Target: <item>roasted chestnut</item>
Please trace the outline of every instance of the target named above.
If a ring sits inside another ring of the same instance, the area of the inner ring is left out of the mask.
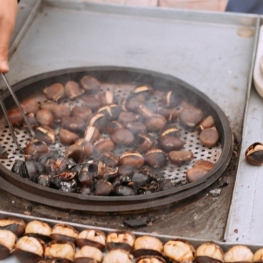
[[[165,152],[169,152],[175,150],[181,150],[183,147],[185,142],[179,138],[177,137],[166,135],[159,137],[159,142],[160,148],[164,150]]]
[[[17,242],[15,246],[14,253],[18,260],[22,263],[35,263],[42,259],[44,255],[45,247],[45,243],[41,240],[33,237],[23,236]]]
[[[139,105],[145,102],[145,98],[144,94],[133,94],[129,96],[128,97],[126,100],[125,99],[122,106],[123,110],[128,111],[137,112],[137,110]]]
[[[105,115],[101,113],[98,113],[94,115],[91,119],[89,123],[89,126],[93,126],[95,127],[101,132],[105,131],[107,123],[108,123],[108,121]]]
[[[99,91],[101,84],[97,79],[91,76],[85,75],[87,76],[82,77],[80,81],[80,85],[83,89],[89,93],[94,93]]]
[[[56,83],[52,84],[52,85],[48,87],[43,90],[47,97],[47,98],[52,100],[57,101],[61,99],[65,96],[65,91],[63,85],[60,83]]]
[[[101,161],[107,165],[109,167],[114,167],[118,166],[119,160],[119,155],[115,154],[117,153],[109,152],[104,152],[100,157],[100,161]]]
[[[41,239],[42,240],[45,242],[47,242],[51,240],[51,236],[50,238],[51,232],[51,227],[47,223],[37,220],[31,220],[26,226],[25,231],[25,235],[30,236]]]
[[[236,245],[234,246],[233,246],[226,251],[224,255],[224,262],[231,262],[235,263],[240,262],[253,262],[253,254],[252,252],[247,246],[243,245]]]
[[[200,263],[207,263],[205,262],[218,263],[223,262],[223,255],[224,255],[223,251],[217,244],[211,243],[203,243],[198,247],[196,251],[196,255],[195,262]]]
[[[65,145],[71,145],[75,143],[79,138],[79,135],[75,133],[65,129],[61,128],[59,131],[59,138],[61,143]]]
[[[254,252],[253,261],[254,263],[258,263],[263,262],[263,248],[258,249],[255,253]]]
[[[136,121],[138,120],[136,114],[132,112],[128,112],[122,111],[119,116],[118,121],[123,124],[125,125],[125,124]]]
[[[111,250],[105,255],[102,263],[132,263],[132,256],[127,251],[120,249],[115,249]]]
[[[46,260],[47,259],[58,259],[62,261],[60,262],[67,263],[72,263],[74,259],[75,253],[75,246],[73,243],[69,242],[51,242],[46,246],[45,253],[44,252]]]
[[[165,108],[161,107],[163,108],[161,108],[158,110],[158,114],[162,115],[165,118],[167,122],[171,122],[177,119],[178,116],[178,112],[176,108],[169,109]]]
[[[205,129],[211,128],[215,126],[215,122],[214,118],[210,115],[204,119],[198,126],[198,130],[201,131]]]
[[[202,144],[208,147],[212,147],[216,146],[217,143],[219,139],[219,135],[216,129],[214,128],[209,128],[201,131],[200,136],[200,140]]]
[[[48,110],[43,109],[39,110],[36,114],[36,119],[39,124],[43,126],[52,126],[54,122],[54,118],[53,114]]]
[[[118,145],[127,146],[129,146],[133,144],[134,140],[135,139],[133,134],[132,133],[132,132],[125,128],[120,128],[116,130],[111,134],[111,138],[114,143]]]
[[[110,250],[118,248],[128,251],[130,251],[132,250],[135,239],[135,235],[132,232],[128,231],[116,231],[112,232],[107,235],[106,244],[108,250]]]
[[[8,230],[5,230],[1,229],[0,232],[0,260],[1,260],[7,257],[12,253],[15,246],[16,240],[17,240],[17,236],[12,232]]]
[[[115,146],[114,142],[111,139],[107,138],[103,138],[99,139],[96,143],[95,141],[93,149],[93,154],[96,156],[100,156],[101,154],[105,152],[109,152],[114,150]]]
[[[134,89],[132,94],[134,95],[138,95],[140,94],[144,96],[146,98],[144,99],[149,99],[151,95],[152,95],[154,90],[153,89],[151,86],[147,85],[140,85],[138,86]]]
[[[160,149],[155,148],[146,152],[145,156],[145,160],[148,165],[154,168],[159,168],[163,167],[166,163],[166,154]]]
[[[193,167],[198,168],[200,168],[208,172],[209,171],[213,168],[215,164],[209,161],[200,159],[201,160],[196,160],[193,166]]]
[[[101,100],[95,96],[93,95],[85,95],[81,97],[81,99],[86,106],[88,107],[93,111],[99,110],[98,109],[101,107],[102,103],[101,105]]]
[[[82,186],[85,186],[92,187],[94,182],[94,177],[97,175],[98,171],[98,165],[94,163],[88,163],[83,166],[77,175],[77,178],[79,182]]]
[[[77,105],[73,107],[71,111],[73,117],[74,116],[78,117],[80,118],[85,121],[85,122],[90,120],[92,116],[92,110],[89,108],[85,106],[77,106]]]
[[[92,263],[102,262],[103,256],[101,251],[97,248],[92,246],[86,246],[88,245],[84,246],[79,250],[75,253],[74,262],[75,263],[85,263],[83,262]]]
[[[99,131],[96,127],[90,126],[88,126],[85,131],[84,138],[85,140],[90,142],[93,143],[98,140],[99,140],[100,136],[100,132]]]
[[[144,163],[144,158],[139,152],[135,151],[126,151],[120,156],[120,160],[119,162],[121,166],[130,166],[136,168],[140,168]]]
[[[67,148],[65,152],[65,156],[68,158],[72,158],[76,163],[82,163],[90,156],[87,156],[84,146],[83,146],[76,144],[72,144]]]
[[[35,159],[33,160],[38,160],[41,156],[49,152],[50,149],[49,149],[48,145],[44,142],[37,139],[34,139],[30,141],[29,140],[25,148],[25,154],[30,158]]]
[[[114,189],[111,183],[107,181],[103,180],[97,180],[95,183],[95,195],[101,196],[105,196],[110,195],[113,191]]]
[[[187,107],[183,109],[179,112],[179,117],[181,124],[188,128],[194,128],[199,124],[203,117],[203,113],[200,109],[192,107]]]
[[[162,100],[166,107],[171,107],[171,108],[179,106],[179,105],[181,102],[181,100],[178,95],[177,95],[175,91],[170,91],[166,93],[162,98]]]
[[[109,105],[102,107],[98,110],[98,112],[104,114],[109,121],[115,120],[119,117],[120,111],[120,110],[119,106],[115,104],[110,104],[112,105]]]
[[[149,131],[155,132],[160,130],[164,128],[166,124],[166,122],[165,118],[161,115],[157,114],[153,114],[145,120],[145,125]]]
[[[52,239],[57,241],[60,242],[70,242],[75,243],[77,236],[78,238],[79,231],[78,231],[72,226],[64,224],[58,223],[52,229],[52,231],[50,235]]]
[[[73,116],[75,117],[63,117],[62,120],[62,128],[63,128],[76,133],[81,132],[83,132],[85,129],[86,125],[85,123],[81,118],[77,117]]]
[[[99,96],[100,99],[102,103],[102,105],[107,105],[114,104],[118,103],[118,101],[113,92],[111,91],[106,91],[102,93]]]
[[[113,122],[109,122],[106,126],[106,129],[109,134],[111,134],[116,130],[123,127],[123,126],[120,122],[116,121],[111,121]]]
[[[13,218],[1,218],[0,221],[0,229],[3,230],[8,230],[12,232],[18,237],[22,236],[25,230],[26,224],[24,220],[23,219]]]
[[[134,135],[137,135],[141,133],[145,133],[147,128],[146,127],[144,124],[138,121],[134,121],[136,122],[131,122],[126,124],[126,128],[130,130]]]
[[[84,93],[84,89],[83,91],[78,84],[74,81],[68,81],[65,86],[65,92],[66,96],[70,99],[74,99],[80,96]]]
[[[65,117],[69,117],[71,113],[70,108],[66,105],[61,104],[59,105],[58,105],[54,108],[52,112],[56,121],[58,122],[62,122],[60,121]]]
[[[207,173],[207,171],[202,169],[203,168],[198,167],[195,167],[188,169],[186,173],[186,178],[189,183],[194,182],[204,177]]]
[[[189,163],[194,157],[193,153],[190,151],[182,150],[180,151],[172,151],[168,153],[168,157],[172,163],[180,165],[184,163]]]
[[[9,111],[8,112],[8,116],[11,122],[14,127],[19,127],[23,125],[24,121],[23,117],[19,109],[17,108],[15,108]]]
[[[140,115],[144,118],[148,118],[152,116],[155,112],[153,111],[144,104],[141,104],[139,105],[137,110]]]
[[[138,150],[138,151],[142,152],[142,153],[147,151],[153,148],[155,141],[154,137],[149,134],[144,133],[140,133],[136,138],[136,147]]]
[[[171,240],[167,242],[166,242],[164,246],[164,255],[168,257],[168,258],[177,262],[193,262],[195,257],[195,248],[189,243],[185,241],[179,240]]]
[[[49,110],[50,112],[54,112],[53,111],[58,105],[59,104],[55,102],[50,100],[46,100],[48,101],[41,102],[40,106],[40,110],[41,109]]]
[[[41,141],[45,142],[48,146],[49,145],[54,143],[56,138],[56,134],[54,130],[51,127],[47,126],[40,126],[35,129],[35,135],[38,140]]]
[[[30,98],[30,99],[25,100],[21,103],[21,107],[25,113],[25,114],[32,113],[36,114],[38,112],[39,108],[39,104],[37,100],[35,99]]]
[[[249,146],[245,152],[245,156],[248,163],[252,165],[259,166],[263,165],[263,144],[259,142],[256,142]]]
[[[77,244],[80,248],[84,246],[90,246],[95,247],[101,250],[101,251],[105,249],[104,248],[106,243],[106,237],[103,231],[95,229],[86,229],[82,231],[81,231],[78,236],[76,240]]]

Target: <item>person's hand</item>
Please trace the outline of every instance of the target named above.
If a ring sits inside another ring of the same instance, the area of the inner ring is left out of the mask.
[[[8,58],[8,53],[10,41],[14,28],[16,19],[17,11],[17,7],[18,5],[17,0],[0,0],[0,72],[6,73],[9,71]]]

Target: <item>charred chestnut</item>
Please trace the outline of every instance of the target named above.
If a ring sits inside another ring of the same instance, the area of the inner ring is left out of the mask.
[[[51,227],[47,223],[37,220],[31,220],[26,226],[25,231],[25,235],[33,237],[38,238],[46,242],[50,241],[51,239],[50,234],[51,236]]]
[[[139,152],[135,151],[126,151],[120,156],[120,160],[119,162],[121,166],[130,166],[136,168],[140,168],[144,163],[144,159],[142,155]]]
[[[259,166],[263,165],[263,144],[258,142],[256,142],[249,146],[246,151],[245,154],[246,159],[249,164]]]
[[[191,107],[189,107],[182,109],[179,113],[179,118],[181,122],[185,127],[190,128],[194,128],[199,124],[203,117],[203,113],[200,109]]]
[[[72,263],[74,259],[75,253],[75,246],[73,243],[69,242],[51,242],[46,246],[45,253],[45,258],[48,259],[58,259],[62,261],[64,263]]]
[[[63,85],[60,83],[55,83],[50,86],[44,89],[44,93],[46,94],[47,98],[52,100],[57,101],[61,99],[65,96],[65,91]]]
[[[98,110],[98,112],[104,114],[109,121],[115,120],[119,117],[120,111],[120,110],[119,106],[115,104],[110,104],[112,105],[109,105],[102,107]]]
[[[120,128],[116,130],[111,134],[111,138],[114,143],[118,145],[128,146],[133,144],[135,138],[134,137],[134,136],[128,129],[124,128]]]
[[[53,227],[50,235],[52,239],[57,241],[60,242],[70,242],[75,243],[77,237],[79,233],[74,227],[69,225],[58,223]]]
[[[70,99],[74,99],[82,95],[84,92],[80,87],[75,81],[68,81],[65,86],[65,92],[66,96]]]
[[[15,246],[16,241],[17,239],[16,235],[12,232],[8,230],[0,230],[0,260],[1,260],[9,256],[12,252]]]
[[[44,109],[39,110],[36,114],[36,119],[39,124],[43,126],[52,126],[54,122],[54,118],[53,114],[49,111]]]
[[[246,246],[242,245],[235,245],[227,250],[224,255],[224,262],[253,262],[253,254],[251,250]]]
[[[204,129],[200,134],[200,140],[202,144],[208,147],[212,147],[216,146],[217,143],[219,139],[219,135],[216,129],[214,128],[207,128],[209,129]]]
[[[100,161],[98,164],[98,172],[96,177],[99,179],[102,179],[111,182],[113,181],[119,176],[118,171],[118,167],[110,167],[108,166],[104,163]]]
[[[204,262],[218,263],[223,262],[223,250],[217,245],[213,243],[203,243],[197,248],[196,252],[196,256],[195,261],[198,263],[206,263]]]
[[[75,133],[65,129],[61,128],[59,131],[59,138],[61,143],[65,145],[69,145],[73,144],[79,139],[79,135]]]
[[[53,144],[55,142],[56,136],[55,131],[51,128],[47,126],[40,126],[35,129],[35,135],[38,140],[41,141],[45,142],[48,145]]]
[[[75,253],[74,262],[75,263],[81,263],[88,262],[86,263],[99,262],[97,263],[102,262],[102,260],[103,256],[101,251],[97,248],[95,248],[97,247],[87,246],[88,245],[84,246],[79,250]]]
[[[91,76],[85,75],[87,76],[82,77],[80,81],[80,85],[83,89],[89,93],[94,93],[99,91],[101,84],[97,79]]]
[[[136,193],[134,189],[128,186],[118,185],[114,187],[114,193],[118,196],[132,196],[136,194]]]
[[[133,233],[129,231],[116,231],[108,234],[106,241],[106,245],[108,250],[110,250],[118,248],[128,251],[130,251],[132,250],[135,239],[135,237]]]
[[[44,255],[45,245],[45,243],[41,240],[33,237],[23,236],[16,242],[14,253],[18,260],[22,263],[35,263],[42,259]]]
[[[106,243],[106,237],[103,231],[95,229],[86,229],[82,231],[81,231],[78,236],[76,240],[77,244],[80,248],[84,246],[90,246],[95,247],[101,250],[101,251],[105,249],[104,248]]]
[[[80,145],[74,144],[72,144],[67,148],[65,152],[65,156],[70,159],[71,158],[77,163],[83,163],[88,157],[84,148],[85,147]]]
[[[106,128],[106,124],[107,126],[108,121],[105,115],[101,113],[98,113],[94,115],[91,119],[89,123],[89,126],[93,126],[97,128],[100,132],[103,132]]]
[[[169,240],[164,246],[164,255],[168,257],[168,258],[177,262],[193,262],[193,261],[195,257],[195,250],[193,246],[189,243],[184,241],[178,240]]]
[[[168,157],[172,163],[180,165],[184,163],[189,163],[194,157],[193,153],[190,151],[182,150],[180,151],[172,151],[168,153]]]
[[[156,149],[152,149],[146,152],[145,156],[145,160],[148,165],[154,168],[159,168],[163,167],[166,163],[166,154],[160,149],[158,149],[154,148]]]

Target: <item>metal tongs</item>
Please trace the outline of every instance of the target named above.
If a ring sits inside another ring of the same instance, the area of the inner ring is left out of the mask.
[[[9,91],[17,106],[20,111],[27,126],[32,137],[36,136],[35,135],[35,134],[20,104],[16,96],[8,82],[6,78],[4,73],[1,72],[2,77]],[[0,95],[0,104],[4,114],[9,127],[10,132],[13,140],[17,146],[19,150],[23,153],[24,153],[24,149],[22,149],[17,140],[15,135],[14,128],[10,119],[9,118],[8,113],[4,104],[2,97]]]

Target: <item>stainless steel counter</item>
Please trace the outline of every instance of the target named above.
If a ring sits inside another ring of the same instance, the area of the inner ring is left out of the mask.
[[[61,0],[45,0],[35,4],[37,12],[33,11],[32,22],[26,25],[27,30],[23,30],[21,41],[14,42],[14,51],[10,63],[11,70],[8,76],[10,82],[15,83],[25,78],[41,73],[64,68],[109,65],[142,68],[173,75],[189,83],[207,95],[221,107],[228,118],[237,146],[243,140],[242,147],[238,148],[234,162],[239,164],[231,207],[230,203],[234,184],[234,177],[228,177],[229,185],[223,189],[221,195],[215,198],[209,195],[211,188],[200,195],[183,202],[171,208],[150,214],[161,218],[161,222],[157,222],[155,228],[143,228],[142,231],[151,231],[212,239],[225,239],[229,241],[237,241],[255,243],[263,243],[261,222],[261,186],[260,169],[247,165],[243,158],[246,147],[250,144],[261,139],[263,103],[254,91],[250,92],[260,19],[257,15],[200,12],[153,8],[122,7],[124,6],[92,4],[79,1]],[[30,213],[36,212],[49,217],[67,217],[76,222],[88,220],[104,226],[106,218],[112,227],[121,226],[121,216],[116,220],[109,216],[104,218],[50,208],[24,201],[24,211],[26,206],[34,207]],[[12,199],[18,208],[20,200],[13,195]],[[9,194],[0,191],[1,196],[10,198]],[[0,208],[6,210],[8,206],[8,200]],[[253,30],[254,34],[246,37],[245,33]],[[179,222],[184,229],[179,226],[171,222]],[[233,175],[237,171],[231,171]],[[15,205],[12,210],[16,210]]]

